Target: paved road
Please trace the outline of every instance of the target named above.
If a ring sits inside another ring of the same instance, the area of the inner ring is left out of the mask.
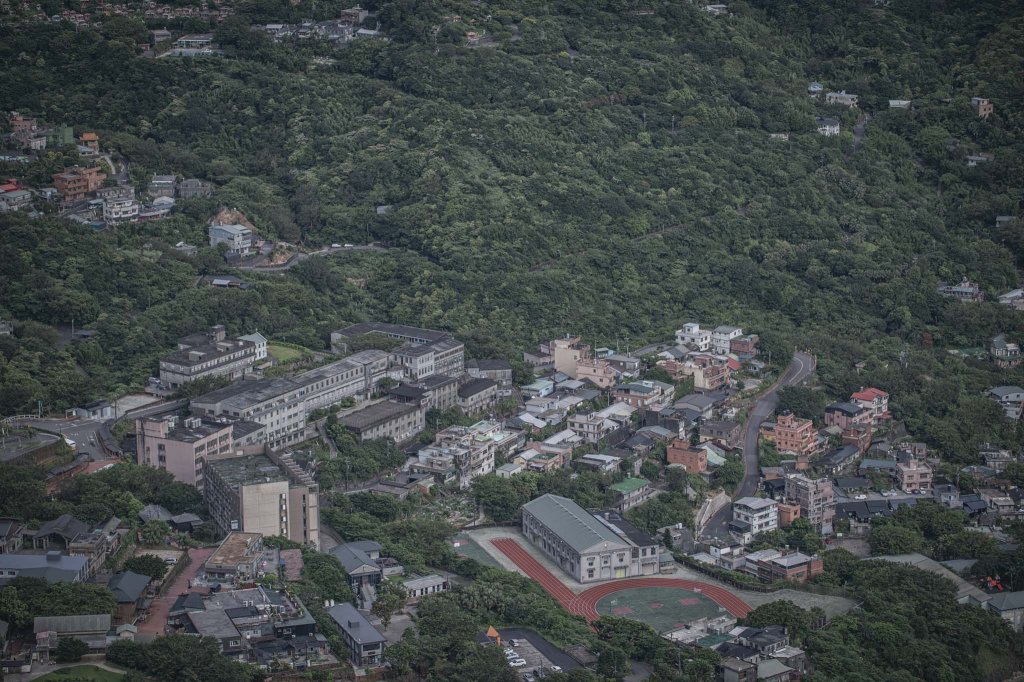
[[[251,265],[241,264],[234,266],[239,269],[273,273],[285,272],[311,257],[331,255],[344,252],[363,251],[374,251],[383,252],[390,249],[373,243],[365,245],[355,245],[348,247],[326,247],[318,251],[307,253],[297,253],[288,261],[280,265],[273,266],[265,265]]]
[[[776,408],[778,404],[777,390],[781,387],[799,384],[812,373],[816,365],[816,360],[812,355],[797,350],[791,363],[782,376],[757,402],[748,415],[745,427],[743,454],[745,474],[743,480],[733,496],[733,499],[754,495],[757,490],[760,477],[758,455],[758,435],[761,424]],[[731,516],[731,505],[725,505],[708,522],[702,532],[704,536],[725,538],[729,536],[727,526]]]
[[[192,592],[209,593],[208,588],[189,587],[190,583],[196,576],[208,558],[212,555],[214,548],[194,548],[187,551],[191,562],[176,578],[174,582],[163,595],[154,599],[145,620],[137,624],[138,634],[163,635],[169,609],[180,595]]]
[[[87,454],[98,460],[103,460],[109,458],[99,445],[97,433],[102,426],[102,422],[79,419],[70,420],[60,419],[31,419],[27,420],[19,420],[17,425],[28,426],[45,431],[63,435],[76,442],[76,452],[83,454]]]

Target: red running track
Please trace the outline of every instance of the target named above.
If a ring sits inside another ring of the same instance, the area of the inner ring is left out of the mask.
[[[491,544],[501,551],[529,577],[537,582],[569,612],[583,617],[590,621],[598,619],[597,603],[606,596],[622,590],[649,587],[674,587],[699,592],[726,609],[735,617],[744,617],[751,611],[751,607],[740,598],[720,586],[685,579],[652,577],[622,579],[600,584],[576,595],[540,563],[515,540],[510,538],[492,539]]]

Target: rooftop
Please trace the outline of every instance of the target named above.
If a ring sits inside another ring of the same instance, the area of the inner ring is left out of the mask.
[[[145,592],[151,580],[149,576],[143,575],[130,571],[125,571],[115,575],[109,580],[107,585],[113,594],[118,603],[125,603],[136,602]]]
[[[70,582],[76,580],[85,568],[88,560],[82,556],[69,556],[52,552],[45,554],[16,554],[8,553],[0,554],[0,569],[17,571],[19,576],[43,578],[50,582]]]
[[[771,499],[754,497],[745,497],[735,500],[734,506],[744,506],[754,510],[766,509],[777,505],[776,501]]]
[[[205,566],[225,567],[234,569],[248,558],[252,558],[253,550],[261,547],[262,533],[230,532],[220,545],[207,560]]]
[[[378,322],[367,322],[365,323],[358,323],[335,331],[334,333],[344,337],[349,337],[372,333],[381,333],[391,336],[404,338],[421,343],[430,343],[451,336],[448,332],[419,328],[411,326]]]
[[[609,486],[610,489],[622,494],[628,494],[639,490],[649,485],[649,483],[646,479],[630,477],[625,479],[622,481]],[[611,458],[615,459],[619,458]]]
[[[467,398],[478,395],[498,385],[492,380],[484,378],[471,380],[459,387],[458,394],[460,398]]]
[[[551,494],[546,494],[526,504],[522,508],[536,518],[578,552],[584,551],[602,542],[610,542],[619,547],[625,543],[610,529],[573,501],[567,498]]]
[[[386,642],[386,638],[370,624],[368,620],[349,603],[342,603],[328,609],[328,613],[331,617],[344,632],[357,643],[361,645],[373,644]]]
[[[348,428],[358,431],[366,430],[380,424],[406,415],[417,411],[419,407],[409,404],[402,404],[389,401],[384,401],[369,406],[357,411],[350,413],[339,419],[339,423]]]
[[[252,455],[225,459],[207,460],[206,465],[207,469],[211,469],[228,485],[232,487],[251,484],[255,483],[288,480],[282,468],[273,462],[265,455]]]

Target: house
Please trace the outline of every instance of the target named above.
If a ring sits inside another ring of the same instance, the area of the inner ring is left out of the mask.
[[[715,679],[721,682],[757,682],[758,678],[758,665],[749,661],[730,656],[724,656],[716,665],[716,674]]]
[[[1004,411],[1005,416],[1009,419],[1014,420],[1020,420],[1022,409],[1022,404],[1024,404],[1024,388],[1017,386],[999,386],[989,390],[987,395],[1000,404]]]
[[[511,364],[507,360],[493,359],[483,359],[481,360],[467,360],[465,366],[467,373],[474,378],[483,378],[493,380],[501,387],[511,386],[513,373]]]
[[[0,585],[17,576],[41,578],[51,583],[62,582],[85,582],[90,575],[88,558],[81,556],[68,556],[56,550],[51,550],[43,554],[18,554],[10,553],[0,554]]]
[[[980,97],[972,97],[971,101],[971,105],[978,117],[985,119],[989,117],[994,111],[994,106],[989,99]]]
[[[0,519],[0,554],[4,554],[18,552],[22,547],[26,525],[16,518],[4,517]]]
[[[612,473],[620,471],[623,460],[621,458],[611,455],[590,453],[574,460],[574,464],[580,468],[587,468],[601,472]]]
[[[15,190],[0,192],[0,210],[12,211],[27,208],[31,208],[32,193],[26,190],[16,189]]]
[[[522,506],[522,529],[527,539],[577,581],[583,583],[613,578],[654,575],[660,571],[659,549],[657,543],[631,525],[616,512],[607,511],[592,515],[570,499],[551,494],[545,494]]]
[[[798,551],[785,551],[774,549],[768,549],[748,554],[745,559],[745,563],[742,570],[754,576],[762,582],[774,582],[780,580],[800,582],[807,582],[812,578],[824,571],[822,558],[816,554],[810,556]]]
[[[1024,591],[996,593],[983,605],[985,609],[997,614],[1009,623],[1016,632],[1021,632],[1024,627]]]
[[[102,186],[107,177],[100,167],[87,167],[75,166],[66,169],[62,172],[52,176],[55,189],[61,194],[66,205],[76,203],[85,199],[86,195],[94,192]]]
[[[786,476],[785,499],[789,502],[797,504],[800,508],[800,516],[807,519],[820,533],[831,533],[832,523],[835,513],[835,498],[831,481],[826,479],[811,479],[801,474]]]
[[[390,438],[397,443],[406,442],[425,429],[425,409],[415,405],[397,403],[392,401],[376,403],[347,414],[339,419],[339,423],[353,433],[360,442],[381,438]]]
[[[659,381],[644,380],[618,385],[613,389],[612,396],[615,401],[622,402],[634,408],[644,408],[659,402],[664,402],[672,396],[673,386]]]
[[[183,199],[190,199],[200,197],[210,197],[213,193],[213,184],[199,179],[190,178],[192,179],[183,179],[177,182],[176,187],[176,197]]]
[[[932,494],[937,503],[945,507],[954,509],[963,507],[959,490],[954,484],[935,484],[933,488]]]
[[[995,364],[1000,368],[1007,369],[1015,367],[1021,364],[1024,359],[1021,355],[1019,344],[1008,342],[1004,334],[998,334],[992,341],[990,345],[989,352],[990,356]]]
[[[980,448],[980,453],[985,461],[985,465],[999,472],[1004,471],[1009,464],[1018,461],[1009,449],[1002,448],[985,442]]]
[[[38,549],[48,549],[52,547],[68,548],[78,536],[87,533],[90,529],[89,525],[75,518],[69,514],[63,514],[57,518],[47,522],[40,526],[33,536],[33,546]]]
[[[899,462],[896,466],[897,480],[901,489],[906,493],[929,492],[932,486],[933,474],[931,466],[922,460],[912,459],[906,462]]]
[[[151,578],[145,575],[138,574],[131,571],[124,571],[111,577],[106,585],[113,594],[117,603],[117,607],[114,615],[113,624],[118,625],[128,623],[134,623],[136,613],[143,605]]]
[[[107,634],[111,628],[112,618],[110,614],[94,614],[90,615],[34,617],[33,630],[35,634],[37,650],[41,656],[48,659],[51,651],[56,649],[61,639],[77,639],[86,643],[90,650],[105,650],[107,645]]]
[[[169,41],[172,37],[171,32],[164,29],[155,29],[149,31],[151,45],[155,46],[159,43]]]
[[[726,355],[730,352],[731,340],[741,337],[743,333],[741,328],[727,325],[722,325],[717,327],[712,331],[711,338],[711,350],[715,353],[722,355]]]
[[[544,379],[540,379],[522,387],[520,390],[525,400],[526,399],[537,397],[545,397],[552,394],[555,390],[555,383]]]
[[[1024,289],[1014,289],[998,297],[998,302],[1002,305],[1006,306],[1014,310],[1024,311]]]
[[[732,522],[729,529],[742,535],[748,535],[752,537],[764,532],[772,531],[778,528],[778,503],[774,500],[755,497],[743,497],[733,502],[732,513]]]
[[[177,179],[175,175],[160,175],[154,174],[149,183],[147,189],[147,193],[153,198],[164,197],[173,198],[175,194]]]
[[[741,436],[741,426],[738,422],[715,420],[708,420],[700,423],[699,432],[701,441],[712,440],[716,440],[723,441],[727,446],[732,446],[738,443]]]
[[[823,85],[819,82],[814,81],[809,83],[807,87],[807,91],[808,95],[815,98],[819,97],[824,90]]]
[[[328,614],[341,630],[343,640],[350,652],[349,662],[356,668],[376,667],[383,664],[383,651],[387,640],[381,633],[372,626],[366,618],[349,603],[341,603],[327,609]]]
[[[417,577],[402,582],[407,594],[407,603],[417,603],[421,597],[449,590],[450,586],[447,578],[436,574],[426,575],[428,576]]]
[[[858,95],[846,93],[847,91],[843,90],[838,92],[830,92],[825,94],[825,102],[828,104],[834,104],[844,106],[850,108],[856,108],[858,104]]]
[[[840,121],[836,118],[815,116],[815,128],[819,134],[828,137],[840,135]]]
[[[421,473],[400,472],[390,479],[383,479],[371,488],[371,492],[388,495],[403,500],[414,494],[423,495],[428,494],[434,483],[434,478],[431,474]]]
[[[758,335],[754,334],[739,336],[730,340],[729,353],[734,354],[742,358],[751,358],[757,354],[760,339]]]
[[[177,49],[202,50],[211,49],[213,46],[213,33],[205,33],[203,34],[194,34],[182,36],[175,41],[174,46]]]
[[[966,159],[966,165],[969,167],[975,167],[981,164],[988,163],[994,160],[994,154],[989,152],[978,152],[974,154],[967,154]]]
[[[228,534],[203,565],[207,582],[218,584],[234,584],[252,581],[263,574],[263,535],[257,532],[253,533],[234,531]]]
[[[707,451],[701,448],[691,446],[688,441],[677,438],[668,446],[666,454],[668,465],[676,464],[681,465],[687,473],[700,474],[707,471]]]
[[[401,575],[404,571],[403,567],[393,558],[381,556],[382,547],[379,543],[367,540],[343,543],[332,548],[329,553],[340,563],[348,577],[350,586],[360,603],[372,602],[373,589],[386,577],[392,575]]]
[[[469,415],[476,414],[490,409],[497,403],[498,395],[498,384],[494,380],[486,378],[475,378],[465,383],[457,389],[457,405],[463,413]]]
[[[226,244],[228,254],[246,256],[252,251],[254,239],[253,230],[247,226],[237,225],[212,225],[208,226],[209,243],[212,248],[220,244]]]
[[[698,323],[690,322],[685,324],[675,333],[676,341],[679,346],[686,346],[696,351],[705,352],[711,350],[712,338],[712,334],[711,330],[702,329]]]
[[[849,402],[837,402],[827,406],[824,411],[824,421],[827,426],[832,426],[841,429],[847,429],[858,425],[862,425],[871,421],[871,415],[870,411],[858,404]]]
[[[854,463],[860,452],[857,446],[851,445],[845,445],[834,450],[815,463],[815,467],[822,471],[833,475],[838,473],[849,466]]]
[[[81,419],[93,421],[105,421],[115,417],[114,407],[108,402],[104,400],[97,400],[75,408],[75,414]]]
[[[98,154],[100,150],[99,147],[99,140],[98,136],[95,132],[85,131],[79,137],[79,144],[87,149],[94,154]]]
[[[851,395],[851,402],[869,411],[871,422],[876,426],[886,420],[891,419],[891,415],[888,410],[889,394],[877,388],[869,387],[856,392]]]
[[[970,282],[965,276],[958,285],[953,285],[941,284],[937,290],[941,295],[954,298],[966,302],[979,302],[985,300],[979,285]]]
[[[700,418],[709,419],[712,417],[714,407],[717,403],[716,398],[711,395],[698,393],[693,393],[682,397],[673,403],[673,407],[680,409],[689,409],[695,411]]]
[[[614,509],[619,512],[624,512],[647,501],[651,495],[652,491],[648,481],[642,478],[634,478],[630,477],[609,486],[609,490],[613,491],[615,498]]]
[[[768,442],[773,442],[780,453],[794,453],[797,458],[797,469],[806,469],[808,460],[818,451],[819,447],[814,426],[812,420],[799,418],[789,413],[784,413],[779,416],[774,424],[762,427],[761,436]]]
[[[510,478],[515,475],[522,472],[524,469],[524,465],[520,463],[511,462],[502,465],[496,468],[495,472],[498,477],[505,478]]]
[[[911,105],[911,100],[889,100],[889,109],[909,109]]]

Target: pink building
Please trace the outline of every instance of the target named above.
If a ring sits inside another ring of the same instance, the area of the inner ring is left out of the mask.
[[[896,464],[897,477],[901,490],[908,493],[919,491],[927,492],[931,490],[933,477],[932,468],[925,462],[914,458],[906,462]]]
[[[824,409],[824,421],[827,426],[835,426],[844,430],[871,423],[872,417],[871,411],[858,404],[849,402],[832,403]]]
[[[233,424],[205,423],[198,417],[192,417],[181,420],[175,416],[161,419],[151,418],[136,420],[136,432],[138,459],[139,463],[168,471],[180,482],[203,489],[203,471],[206,460],[229,456],[233,450]]]

